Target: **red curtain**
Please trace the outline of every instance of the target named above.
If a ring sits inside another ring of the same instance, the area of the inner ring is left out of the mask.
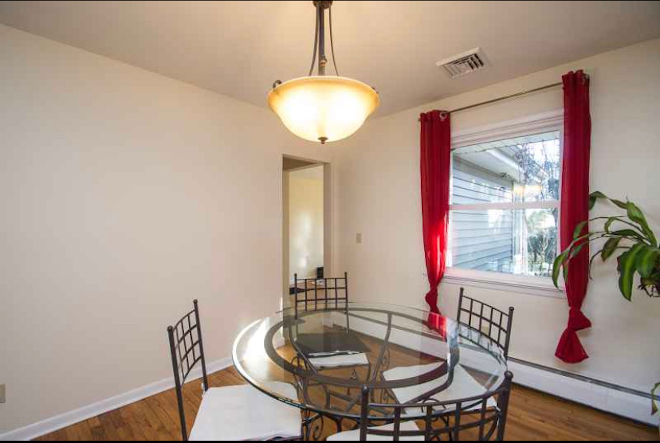
[[[430,290],[426,295],[426,300],[432,313],[440,314],[438,306],[438,288],[445,271],[448,230],[451,147],[450,114],[440,111],[434,111],[420,115],[421,127],[421,185],[424,245],[427,272],[430,286]]]
[[[571,244],[576,226],[589,218],[589,184],[591,125],[589,97],[589,78],[583,71],[570,72],[563,76],[565,120],[564,127],[564,146],[562,180],[562,197],[560,223],[561,247],[563,251]],[[566,292],[570,309],[568,326],[561,338],[556,353],[557,357],[567,363],[579,363],[589,358],[581,343],[577,333],[591,327],[591,323],[581,310],[587,289],[588,281],[589,249],[586,244],[580,254],[570,262],[566,285]],[[589,231],[587,226],[585,232]]]

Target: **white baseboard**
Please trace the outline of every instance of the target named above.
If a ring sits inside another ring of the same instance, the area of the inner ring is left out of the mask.
[[[174,388],[174,379],[170,378],[156,382],[117,396],[38,422],[0,435],[0,441],[28,441],[81,422],[88,419],[122,407],[168,390]],[[232,358],[225,358],[207,365],[209,374],[222,370],[232,366]],[[202,377],[201,368],[196,368],[191,372],[189,381],[195,380]]]
[[[651,417],[651,400],[649,396],[634,393],[633,391],[579,377],[574,377],[523,363],[510,362],[509,367],[514,375],[514,383],[588,406],[593,408],[654,426],[658,426],[658,417]]]

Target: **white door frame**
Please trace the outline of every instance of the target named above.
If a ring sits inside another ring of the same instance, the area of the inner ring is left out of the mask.
[[[324,192],[324,271],[325,275],[332,275],[332,206],[332,167],[330,162],[303,158],[296,156],[284,154],[282,158],[286,158],[308,162],[310,164],[295,168],[286,171],[282,168],[282,199],[281,204],[282,212],[281,216],[282,224],[282,289],[283,301],[282,306],[287,308],[289,300],[289,249],[289,186],[288,173],[294,171],[320,166],[324,166],[324,178],[323,182]]]

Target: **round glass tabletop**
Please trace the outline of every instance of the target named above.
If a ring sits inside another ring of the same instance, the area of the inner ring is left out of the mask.
[[[504,380],[507,364],[501,348],[490,332],[458,324],[451,319],[411,308],[381,304],[348,303],[325,310],[299,312],[289,309],[251,324],[236,338],[233,354],[234,364],[240,374],[252,385],[273,398],[304,410],[346,418],[359,418],[362,392],[366,387],[373,398],[386,403],[411,404],[426,401],[451,401],[477,397],[498,389]]]

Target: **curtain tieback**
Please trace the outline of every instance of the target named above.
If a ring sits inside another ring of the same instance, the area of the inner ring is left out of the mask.
[[[592,323],[584,314],[580,309],[575,308],[571,308],[569,314],[568,329],[575,332],[584,330],[592,327]]]
[[[437,313],[429,313],[428,318],[425,324],[428,328],[439,333],[442,338],[446,339],[447,335],[446,324],[446,319],[441,314]]]
[[[439,295],[437,287],[434,287],[426,294],[425,299],[431,308],[431,312],[435,314],[439,314],[440,312],[437,307],[437,303],[438,301]]]

